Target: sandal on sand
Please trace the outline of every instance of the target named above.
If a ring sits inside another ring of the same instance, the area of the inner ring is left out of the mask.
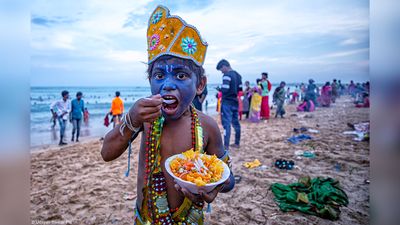
[[[242,178],[241,176],[237,175],[234,176],[235,182],[236,184],[240,183],[240,182]]]
[[[295,164],[294,161],[290,160],[290,161],[279,159],[275,161],[275,167],[279,169],[281,169],[292,170]]]

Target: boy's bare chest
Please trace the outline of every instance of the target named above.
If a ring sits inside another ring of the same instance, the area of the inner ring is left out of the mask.
[[[182,128],[178,130],[174,129],[168,130],[170,129],[164,129],[161,138],[160,146],[161,150],[161,155],[163,156],[167,156],[167,157],[172,155],[181,153],[192,148],[193,147],[194,139],[191,131],[190,126],[186,127],[182,127]]]

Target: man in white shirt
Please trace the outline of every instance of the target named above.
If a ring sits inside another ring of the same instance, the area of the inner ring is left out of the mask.
[[[59,146],[68,144],[63,141],[65,130],[67,119],[68,121],[69,114],[71,110],[71,103],[69,99],[69,92],[65,90],[61,92],[62,98],[63,99],[53,102],[50,106],[50,110],[54,116],[56,116],[59,122],[60,128],[60,139]]]

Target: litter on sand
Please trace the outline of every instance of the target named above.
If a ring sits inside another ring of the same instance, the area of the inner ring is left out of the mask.
[[[293,169],[295,164],[294,161],[290,160],[290,161],[279,159],[275,161],[275,167],[281,169],[291,170]]]
[[[370,126],[369,122],[361,122],[363,123],[352,124],[350,123],[346,124],[354,130],[352,131],[347,131],[343,132],[343,134],[348,135],[353,135],[357,136],[352,140],[359,141],[367,141],[369,140]]]
[[[293,144],[297,144],[302,141],[307,140],[309,140],[313,138],[309,135],[303,134],[299,134],[301,135],[293,136],[291,137],[286,140]]]
[[[255,159],[255,160],[251,162],[247,162],[243,163],[243,167],[244,166],[247,168],[253,168],[261,166],[261,162],[257,159]]]
[[[313,158],[315,157],[315,153],[311,151],[308,151],[296,150],[295,153],[296,156],[302,156],[308,158]]]
[[[331,178],[323,178],[319,177],[311,179],[308,175],[299,179],[298,182],[287,185],[276,183],[272,184],[271,189],[275,197],[275,200],[279,206],[280,209],[285,212],[294,211],[299,211],[304,213],[318,216],[322,218],[333,220],[339,219],[340,213],[340,206],[348,206],[348,198],[346,193],[341,188],[338,181]]]

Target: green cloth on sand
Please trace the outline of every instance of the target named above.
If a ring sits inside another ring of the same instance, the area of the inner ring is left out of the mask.
[[[309,176],[300,178],[298,182],[287,185],[275,183],[270,187],[275,196],[274,200],[278,203],[281,210],[285,212],[292,211],[298,211],[309,214],[332,220],[336,220],[339,218],[340,212],[339,206],[348,206],[348,198],[345,192],[339,187],[339,182],[331,178],[323,178],[319,177],[311,179]]]

